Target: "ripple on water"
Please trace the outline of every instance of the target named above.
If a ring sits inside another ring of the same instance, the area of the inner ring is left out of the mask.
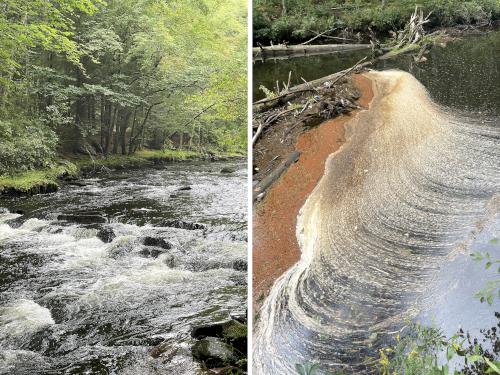
[[[189,353],[192,343],[191,326],[210,323],[245,311],[246,297],[246,273],[244,265],[246,258],[246,175],[243,163],[231,162],[223,164],[201,163],[168,165],[162,168],[113,173],[98,179],[86,180],[85,186],[66,186],[56,193],[19,200],[2,200],[0,205],[10,208],[0,212],[0,323],[9,322],[12,332],[8,334],[0,328],[0,373],[23,375],[58,373],[93,373],[147,374],[166,373],[192,374],[200,369]],[[149,356],[151,349],[163,342],[176,353],[168,364]],[[162,226],[165,221],[204,222],[206,230],[187,230]],[[57,220],[61,214],[104,218],[104,223],[78,223],[74,220]],[[186,185],[192,185],[184,200],[178,201],[168,193]],[[226,164],[240,170],[232,176],[220,175],[219,170]],[[14,314],[12,308],[22,301],[30,301],[22,313]],[[97,237],[103,228],[114,233],[105,242]],[[43,319],[46,324],[28,324],[35,315]],[[163,241],[145,241],[146,237]],[[1,345],[8,339],[10,346]],[[22,211],[22,215],[9,212]]]
[[[400,329],[406,321],[430,310],[440,301],[450,302],[451,295],[438,281],[445,276],[459,282],[470,276],[463,274],[461,268],[445,268],[453,258],[464,257],[476,246],[474,240],[488,225],[493,225],[500,210],[500,123],[498,118],[480,119],[460,116],[433,103],[424,87],[410,74],[399,71],[368,72],[373,82],[375,95],[369,110],[361,113],[347,125],[348,142],[327,160],[324,175],[300,211],[297,226],[297,236],[302,254],[301,260],[277,280],[263,306],[254,339],[254,374],[288,374],[294,371],[295,363],[319,362],[322,371],[343,369],[355,373],[367,371],[363,363],[371,356],[377,356],[376,348],[387,344],[387,335]],[[462,321],[465,327],[474,327],[478,322]],[[481,309],[481,304],[477,301],[470,309]],[[476,268],[475,278],[485,280]],[[462,293],[472,293],[469,288],[461,288]]]

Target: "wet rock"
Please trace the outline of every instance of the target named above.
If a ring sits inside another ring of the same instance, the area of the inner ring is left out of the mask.
[[[150,246],[159,247],[163,249],[171,249],[173,248],[173,244],[166,240],[162,238],[156,237],[148,237],[150,236],[143,238],[143,244],[146,246]]]
[[[222,367],[230,363],[233,363],[237,360],[229,345],[214,337],[207,337],[196,342],[192,348],[192,354],[194,359],[200,361],[208,368],[213,368]]]
[[[239,271],[247,271],[248,266],[247,265],[247,261],[242,259],[238,259],[233,262],[233,269]]]
[[[106,218],[100,215],[86,214],[62,214],[57,216],[57,220],[62,221],[66,221],[75,223],[80,224],[87,224],[106,223]]]
[[[223,328],[223,337],[225,341],[229,343],[232,347],[237,349],[241,353],[247,353],[247,337],[248,329],[247,325],[236,320],[230,320]]]
[[[193,328],[191,335],[194,338],[214,337],[225,338],[230,339],[230,340],[243,337],[246,339],[247,331],[246,325],[234,319],[226,321],[203,325],[200,325]]]
[[[116,235],[112,229],[110,228],[101,228],[96,235],[97,239],[98,238],[105,243],[111,243],[116,236]]]
[[[163,226],[189,230],[197,230],[206,229],[206,225],[199,223],[195,223],[187,222],[180,220],[169,220],[169,221],[162,222]]]
[[[171,193],[170,198],[177,198],[181,195],[176,194],[172,194]]]
[[[165,361],[169,361],[176,355],[178,351],[178,347],[172,347],[171,343],[167,342],[164,342],[154,347],[150,352],[151,357],[156,358],[161,358]]]
[[[221,169],[220,173],[229,174],[234,173],[236,170],[232,168],[226,167],[225,167]]]
[[[70,185],[74,186],[83,187],[89,185],[88,183],[81,181],[68,181],[67,184]]]
[[[180,191],[187,191],[192,190],[192,187],[190,186],[185,186],[181,187],[177,190]]]
[[[247,322],[247,315],[246,311],[244,312],[231,312],[230,315],[231,319],[235,320],[241,323],[246,324]]]
[[[176,260],[174,256],[170,254],[166,256],[163,261],[169,268],[174,268],[176,265]]]
[[[152,248],[144,248],[138,253],[145,257],[156,258],[162,254],[166,252],[165,251],[164,249]]]

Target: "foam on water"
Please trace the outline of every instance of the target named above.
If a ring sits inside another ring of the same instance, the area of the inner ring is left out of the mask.
[[[190,354],[192,326],[226,319],[233,313],[240,314],[245,311],[246,291],[246,275],[239,265],[236,270],[232,263],[246,260],[246,242],[232,239],[232,234],[245,231],[240,222],[246,222],[245,210],[231,214],[224,207],[245,206],[245,172],[226,177],[210,170],[223,168],[212,163],[167,165],[163,168],[118,172],[84,186],[63,186],[57,193],[2,201],[12,211],[23,211],[23,216],[0,210],[0,307],[6,318],[0,318],[0,325],[11,324],[0,328],[0,374],[32,375],[42,373],[100,373],[104,369],[109,373],[164,373],[193,374],[200,370]],[[150,350],[164,341],[178,351],[170,363],[150,357]],[[162,223],[169,220],[201,221],[208,226],[206,231],[164,227]],[[72,214],[78,222],[78,216],[105,218],[105,223],[80,224],[57,220],[61,214]],[[193,185],[193,189],[180,198],[170,198],[169,192],[186,185]],[[168,246],[144,246],[146,237],[162,239]],[[102,229],[113,233],[112,241],[107,243],[96,237]],[[197,188],[196,179],[212,186],[209,193]],[[223,192],[213,186],[230,181]],[[40,322],[27,324],[35,315],[40,317]],[[15,313],[15,308],[28,311],[24,313]],[[226,226],[217,226],[220,217]],[[30,301],[28,305],[21,305],[21,301]]]
[[[348,140],[339,151],[328,158],[324,175],[301,209],[297,225],[297,236],[302,254],[301,260],[277,280],[263,306],[254,339],[254,373],[261,375],[294,373],[295,363],[318,362],[323,372],[341,369],[355,373],[369,371],[363,364],[368,356],[376,356],[376,348],[386,343],[388,333],[399,330],[405,322],[434,307],[448,291],[439,288],[440,268],[457,258],[466,256],[483,228],[494,226],[499,211],[500,177],[500,123],[498,118],[477,119],[455,114],[433,103],[424,87],[410,74],[399,71],[369,72],[368,76],[373,82],[375,95],[369,110],[362,112],[347,124]],[[459,280],[469,277],[452,268],[447,275]]]
[[[0,347],[7,348],[11,345],[15,344],[17,339],[25,337],[47,326],[55,323],[49,310],[39,305],[33,301],[24,299],[20,299],[15,302],[0,308]]]

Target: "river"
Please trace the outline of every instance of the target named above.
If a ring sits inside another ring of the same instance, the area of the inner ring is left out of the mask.
[[[192,374],[199,371],[199,366],[191,357],[191,331],[194,326],[224,320],[230,317],[244,318],[246,313],[247,286],[246,259],[247,237],[246,161],[229,161],[225,162],[186,162],[153,168],[113,171],[64,185],[57,193],[0,200],[0,373],[21,375],[50,374]],[[151,349],[161,344],[172,354],[168,361],[150,357]],[[222,168],[235,169],[234,173],[221,173]]]
[[[348,140],[341,150],[327,159],[324,175],[302,208],[298,219],[297,234],[302,254],[301,260],[276,281],[262,308],[254,339],[254,374],[284,374],[292,372],[296,363],[315,362],[320,365],[320,374],[341,369],[349,373],[366,373],[374,370],[371,366],[379,348],[390,345],[392,337],[411,320],[439,327],[449,336],[461,327],[476,336],[481,328],[488,328],[496,324],[494,313],[500,305],[497,298],[490,307],[473,296],[496,275],[471,260],[470,253],[476,251],[490,252],[495,260],[500,258],[500,248],[491,239],[500,237],[499,201],[500,191],[500,74],[499,63],[500,32],[492,32],[485,35],[464,38],[445,47],[433,47],[424,64],[415,64],[411,55],[376,63],[374,68],[379,71],[367,74],[374,84],[376,94],[369,111],[364,111],[347,125]],[[286,82],[291,65],[297,70],[291,76],[312,80],[352,65],[361,58],[359,52],[348,56],[326,55],[256,63],[254,67],[255,86],[270,85],[278,79]],[[393,69],[409,72],[412,76]]]

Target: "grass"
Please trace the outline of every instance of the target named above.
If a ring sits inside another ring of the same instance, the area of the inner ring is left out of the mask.
[[[4,176],[0,177],[0,192],[6,189],[11,189],[23,192],[27,192],[37,186],[44,186],[53,185],[58,186],[58,181],[65,176],[76,176],[78,172],[76,165],[70,162],[60,162],[62,163],[51,168],[40,170],[28,171],[10,176]]]

